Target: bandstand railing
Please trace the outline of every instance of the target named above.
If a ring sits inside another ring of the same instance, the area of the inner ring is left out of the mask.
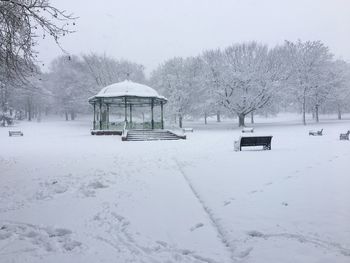
[[[134,129],[152,129],[152,122],[127,122],[124,121],[120,122],[112,122],[106,123],[108,122],[102,122],[100,125],[100,122],[96,122],[94,126],[94,130],[117,130],[121,131],[125,128],[129,130]],[[154,122],[154,126],[153,129],[162,129],[162,122]]]

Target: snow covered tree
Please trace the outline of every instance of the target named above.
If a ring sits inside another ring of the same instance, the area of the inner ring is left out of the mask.
[[[302,112],[302,120],[304,125],[306,125],[306,115],[308,103],[311,103],[311,108],[314,108],[318,117],[318,110],[321,103],[323,103],[328,92],[329,86],[326,85],[327,81],[326,76],[328,76],[327,70],[332,59],[332,55],[327,47],[321,41],[309,41],[303,42],[299,41],[294,43],[286,41],[285,45],[288,55],[289,73],[290,77],[288,80],[288,88],[292,95],[301,106]]]
[[[36,69],[37,74],[27,78],[25,82],[12,81],[12,78],[8,78],[4,85],[2,85],[1,99],[0,100],[2,105],[1,109],[4,109],[4,105],[6,106],[5,108],[10,109],[11,114],[12,118],[21,120],[27,117],[29,121],[36,117],[39,121],[41,118],[41,112],[49,105],[49,101],[50,96],[42,82],[42,75],[39,69]]]
[[[128,79],[140,83],[145,83],[144,66],[142,65],[125,60],[117,60],[113,58],[108,57],[104,55],[93,54],[87,55],[83,55],[83,60],[86,65],[90,75],[93,77],[98,88],[104,87],[108,85]]]
[[[329,93],[327,107],[331,110],[336,112],[339,120],[342,118],[342,112],[347,111],[345,110],[350,110],[350,65],[346,62],[342,60],[337,60],[332,63],[331,72],[331,92]]]
[[[181,128],[184,116],[192,112],[195,101],[200,99],[199,95],[201,92],[201,60],[197,57],[190,57],[185,59],[183,58],[177,57],[167,61],[152,72],[150,81],[152,86],[158,90],[169,99],[168,108],[173,114],[179,118],[179,125]]]
[[[4,126],[12,124],[13,122],[14,117],[11,111],[11,109],[9,103],[9,98],[10,94],[9,94],[11,90],[9,89],[9,85],[5,84],[5,82],[4,81],[0,81],[0,126]]]
[[[56,107],[65,114],[66,121],[68,120],[70,114],[71,120],[75,119],[77,113],[83,111],[87,106],[87,101],[88,97],[94,94],[93,84],[93,80],[90,76],[82,60],[78,56],[73,56],[69,59],[63,56],[56,59],[51,63],[50,72],[46,77],[46,84],[55,99]]]
[[[223,51],[219,50],[206,51],[203,56],[207,69],[207,78],[210,85],[219,102],[232,114],[238,115],[239,120],[239,126],[245,126],[245,116],[250,113],[264,107],[271,99],[275,88],[278,86],[283,74],[280,74],[282,69],[277,50],[270,50],[265,46],[254,42],[246,44],[238,44],[230,46]]]
[[[49,35],[59,46],[59,39],[69,33],[74,32],[68,27],[74,24],[74,17],[59,9],[50,4],[49,0],[0,0],[0,64],[6,65],[6,72],[7,76],[12,78],[25,77],[32,74],[35,70],[34,63],[36,61],[37,53],[34,48],[37,46],[37,39],[40,37],[44,38]]]

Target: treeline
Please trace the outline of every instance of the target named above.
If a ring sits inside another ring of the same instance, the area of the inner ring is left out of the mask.
[[[11,116],[20,119],[26,118],[30,121],[34,118],[40,119],[43,114],[60,114],[67,120],[74,120],[78,113],[87,113],[91,111],[90,107],[87,101],[89,97],[94,95],[103,87],[113,83],[123,81],[128,74],[130,80],[143,83],[146,82],[143,66],[126,60],[119,60],[108,57],[104,55],[91,54],[80,56],[61,56],[52,61],[49,68],[49,72],[43,73],[37,68],[31,77],[27,77],[25,81],[8,80],[6,84],[1,86],[1,110],[3,116]]]
[[[90,109],[86,99],[98,92],[102,87],[124,80],[127,76],[132,81],[148,84],[169,99],[166,109],[166,118],[178,121],[181,127],[183,118],[194,118],[203,117],[206,123],[207,117],[216,115],[218,122],[222,115],[238,118],[239,125],[243,126],[248,115],[253,119],[254,114],[275,114],[282,111],[300,112],[306,125],[306,113],[312,113],[315,121],[319,121],[319,113],[337,113],[339,120],[344,112],[350,111],[350,67],[347,62],[335,59],[329,48],[319,41],[295,42],[287,41],[282,45],[271,48],[255,42],[235,44],[224,49],[208,50],[195,57],[177,57],[167,60],[152,72],[148,80],[145,76],[143,65],[124,60],[119,60],[102,55],[94,54],[78,56],[63,56],[53,60],[47,73],[41,73],[37,68],[37,73],[23,82],[7,80],[0,70],[1,105],[2,115],[31,119],[50,113],[61,114],[67,120],[74,120],[77,113],[87,113]]]
[[[350,65],[342,60],[335,60],[334,56],[324,44],[319,41],[293,42],[286,41],[283,45],[272,48],[255,42],[232,45],[224,49],[207,50],[197,57],[175,58],[168,60],[158,67],[152,74],[150,80],[151,85],[165,95],[169,100],[171,111],[179,117],[181,126],[182,117],[202,115],[205,119],[211,115],[223,113],[232,116],[237,116],[240,126],[245,125],[245,117],[249,114],[253,120],[253,114],[273,114],[283,111],[292,111],[302,113],[302,120],[306,125],[306,113],[312,113],[316,122],[319,122],[319,113],[337,113],[340,120],[343,112],[350,110]]]

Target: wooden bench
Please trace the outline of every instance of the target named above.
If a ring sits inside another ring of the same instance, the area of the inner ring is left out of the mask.
[[[235,143],[234,147],[235,151],[241,151],[242,149],[242,147],[255,146],[263,146],[263,149],[266,150],[271,150],[271,144],[272,136],[241,136],[238,141],[235,141]]]
[[[15,136],[23,136],[23,132],[21,131],[9,131],[9,135],[10,137]]]
[[[192,128],[183,128],[183,132],[192,132],[193,134],[194,129]]]
[[[350,130],[346,133],[342,134],[340,134],[340,140],[349,140]]]
[[[254,128],[252,128],[246,127],[242,129],[242,133],[253,133],[254,132]]]
[[[314,136],[322,136],[323,134],[323,129],[322,129],[318,131],[309,131],[309,135]]]

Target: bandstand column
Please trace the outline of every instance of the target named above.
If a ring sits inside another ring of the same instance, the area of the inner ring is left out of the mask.
[[[129,120],[130,118],[130,123],[132,123],[132,104],[130,104],[130,115]]]
[[[125,96],[124,100],[125,108],[125,122],[129,121],[127,119],[127,100]]]
[[[96,122],[96,104],[94,101],[93,108],[93,130],[95,130]]]
[[[106,116],[107,130],[109,129],[109,104],[106,104]]]
[[[161,129],[164,129],[164,121],[163,106],[163,101],[161,101]]]
[[[151,108],[151,125],[153,131],[154,128],[154,100],[152,97]]]
[[[99,127],[101,131],[102,129],[102,99],[100,99],[99,104]]]

